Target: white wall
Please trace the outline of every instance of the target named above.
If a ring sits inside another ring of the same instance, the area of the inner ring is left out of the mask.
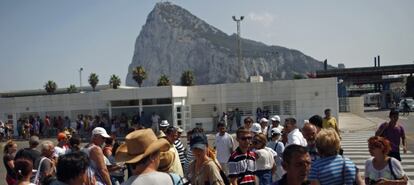
[[[303,125],[303,121],[316,114],[323,116],[324,109],[331,108],[333,116],[337,117],[338,113],[337,82],[335,78],[324,78],[322,79],[286,80],[282,81],[277,81],[258,83],[246,83],[226,84],[214,85],[194,86],[188,88],[188,104],[192,105],[209,104],[215,104],[220,112],[227,111],[226,103],[232,103],[247,102],[251,103],[251,108],[254,116],[257,107],[262,107],[264,102],[280,101],[289,100],[295,101],[295,109],[292,115],[280,115],[282,119],[289,117],[294,117],[297,119],[299,126]],[[204,118],[192,119],[192,126],[195,126],[195,123],[203,121],[203,127],[208,128],[211,126],[204,126],[205,125],[211,125],[211,117],[206,117]],[[206,115],[213,110],[207,110]]]

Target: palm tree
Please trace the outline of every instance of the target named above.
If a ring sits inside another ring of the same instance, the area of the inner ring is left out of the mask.
[[[143,82],[147,77],[147,75],[145,70],[142,66],[138,66],[134,68],[132,72],[133,72],[132,75],[133,73],[133,78],[138,84],[140,88]]]
[[[171,85],[171,83],[168,77],[164,74],[162,75],[161,75],[158,81],[158,82],[157,86],[167,86]]]
[[[71,84],[69,87],[68,89],[67,87],[67,93],[73,93],[77,92],[77,89],[75,85]]]
[[[50,80],[48,81],[47,81],[45,85],[44,86],[44,87],[47,92],[47,93],[51,94],[55,92],[57,88],[57,85],[54,81]]]
[[[194,84],[195,78],[193,72],[190,70],[186,70],[188,71],[184,71],[182,74],[181,79],[181,85],[186,86],[193,86]]]
[[[98,74],[97,76],[95,73],[91,73],[88,80],[89,83],[93,89],[94,92],[95,90],[95,89],[97,85],[99,82]]]
[[[120,86],[121,82],[120,78],[114,74],[110,77],[110,79],[109,83],[112,88],[115,89],[116,89]]]

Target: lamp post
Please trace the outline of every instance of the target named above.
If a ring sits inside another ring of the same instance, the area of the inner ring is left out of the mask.
[[[79,70],[80,84],[79,88],[81,93],[82,91],[82,73],[83,69],[82,66]]]
[[[242,57],[241,44],[240,23],[244,18],[244,16],[240,16],[239,18],[236,18],[236,16],[232,16],[233,20],[237,23],[237,53],[239,69],[240,81],[241,83],[243,79],[242,71],[243,67],[242,62]]]

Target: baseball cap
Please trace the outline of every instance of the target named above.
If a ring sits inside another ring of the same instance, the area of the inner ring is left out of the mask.
[[[280,117],[277,115],[274,116],[270,119],[273,121],[279,121],[280,123]]]
[[[92,135],[100,135],[105,138],[110,138],[110,137],[107,133],[105,129],[101,127],[97,127],[92,130]]]
[[[64,132],[60,132],[59,134],[58,132],[57,139],[59,141],[60,141],[67,138],[67,136]]]
[[[268,119],[264,118],[261,118],[260,120],[260,124],[262,122],[268,122]]]
[[[160,124],[160,127],[168,127],[170,125],[167,120],[162,120]]]
[[[261,127],[259,123],[253,123],[252,128],[251,126],[251,131],[257,134],[262,132],[261,129]]]
[[[272,128],[271,132],[272,136],[275,135],[280,135],[281,133],[280,129],[276,128]]]
[[[191,149],[196,148],[200,149],[205,150],[208,143],[206,135],[202,133],[194,133],[191,137],[190,141],[190,145]]]

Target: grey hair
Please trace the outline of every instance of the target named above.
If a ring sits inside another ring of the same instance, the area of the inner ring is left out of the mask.
[[[41,152],[51,149],[49,148],[54,146],[54,143],[52,141],[48,140],[42,142],[40,148],[41,146],[40,150],[43,151]]]

